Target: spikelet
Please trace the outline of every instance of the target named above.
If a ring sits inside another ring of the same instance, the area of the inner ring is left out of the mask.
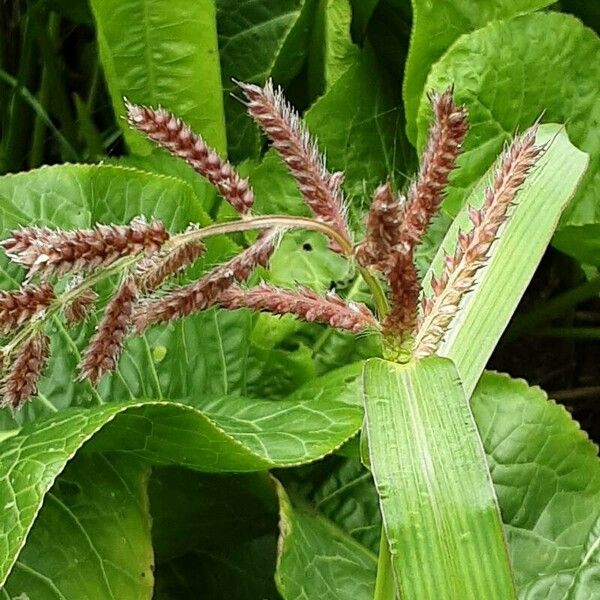
[[[366,235],[364,241],[356,247],[355,255],[360,265],[374,268],[386,274],[394,267],[394,257],[405,251],[401,246],[401,228],[403,217],[404,204],[405,200],[400,196],[395,196],[392,190],[389,182],[377,187],[366,220]]]
[[[133,255],[143,251],[149,256],[158,251],[169,236],[162,223],[156,219],[149,223],[138,217],[128,225],[97,225],[92,229],[82,229],[67,231],[35,227],[25,228],[11,232],[12,237],[0,243],[5,249],[9,257],[13,262],[29,268],[29,277],[38,272],[61,275],[68,273],[79,273],[110,265],[123,256]]]
[[[51,285],[45,282],[38,286],[26,285],[17,291],[0,291],[0,334],[5,335],[42,312],[46,309],[55,298],[55,294]]]
[[[17,410],[29,399],[37,394],[37,386],[47,361],[50,345],[48,336],[37,330],[18,348],[16,357],[4,380],[2,388],[2,398],[0,402],[0,406],[9,406]]]
[[[230,163],[220,157],[216,151],[208,146],[201,136],[194,133],[188,125],[172,114],[162,108],[154,109],[150,107],[136,105],[125,100],[129,123],[172,154],[184,160],[199,174],[208,180],[231,205],[238,213],[245,214],[250,211],[254,202],[254,195],[247,179],[242,179]]]
[[[353,303],[347,303],[332,292],[323,298],[310,289],[301,288],[297,292],[275,288],[265,284],[261,284],[257,287],[245,290],[237,286],[232,286],[223,292],[219,297],[219,304],[222,308],[231,309],[247,308],[279,315],[292,314],[306,321],[324,323],[336,328],[357,333],[370,328],[374,330],[377,326],[377,321],[365,305]]]
[[[436,351],[459,308],[461,300],[474,284],[477,271],[484,266],[489,256],[490,250],[501,226],[508,218],[507,212],[528,174],[537,162],[544,149],[535,145],[536,126],[520,139],[516,139],[503,154],[492,185],[486,188],[484,204],[480,210],[471,209],[470,217],[473,227],[468,233],[460,232],[455,254],[445,256],[443,271],[439,278],[433,277],[431,284],[433,295],[429,298],[424,298],[422,305],[422,320],[415,342],[415,355],[426,356]]]
[[[345,202],[342,190],[343,173],[331,173],[326,169],[324,157],[320,154],[316,142],[311,139],[309,133],[303,125],[298,114],[285,99],[281,88],[274,89],[271,79],[263,88],[251,84],[239,83],[247,99],[248,112],[263,130],[281,156],[298,183],[301,193],[317,219],[328,224],[349,240],[350,235],[347,223]],[[337,244],[331,243],[332,249],[339,251]]]
[[[183,244],[164,254],[155,255],[140,262],[136,271],[136,275],[138,280],[138,286],[143,293],[148,293],[153,291],[160,287],[166,280],[194,263],[205,252],[205,247],[203,243],[199,241],[192,241]]]
[[[66,323],[71,326],[76,325],[85,321],[94,307],[98,299],[98,295],[92,288],[85,288],[79,295],[64,306],[64,314]]]
[[[95,333],[91,338],[80,365],[80,380],[87,378],[95,385],[103,375],[115,369],[123,346],[124,339],[131,322],[135,300],[138,292],[135,280],[132,276],[128,276],[123,282],[107,306],[104,316]]]
[[[465,108],[457,106],[453,100],[453,91],[450,87],[443,94],[431,93],[430,98],[434,115],[434,120],[429,131],[428,140],[417,182],[410,187],[403,214],[403,223],[400,235],[407,250],[414,249],[421,240],[432,218],[439,210],[448,181],[450,172],[455,168],[457,159],[461,151],[461,147],[468,130],[468,116]]]
[[[196,282],[173,290],[158,298],[150,298],[142,300],[136,310],[134,321],[136,330],[140,334],[152,325],[172,321],[206,309],[216,304],[220,294],[234,283],[245,281],[257,266],[266,266],[275,248],[278,233],[274,231],[267,231],[260,236],[258,240],[244,251],[229,261],[218,267]]]
[[[402,338],[414,333],[417,323],[417,310],[420,287],[412,252],[405,254],[399,254],[393,264],[393,269],[388,274],[390,296],[393,302],[391,309],[383,323],[383,328],[386,333]]]

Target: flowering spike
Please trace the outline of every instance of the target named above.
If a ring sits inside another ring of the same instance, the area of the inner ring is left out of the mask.
[[[105,373],[113,371],[116,367],[126,333],[131,323],[134,305],[138,292],[134,277],[129,276],[123,282],[107,306],[103,319],[91,339],[80,365],[80,380],[87,378],[95,385]]]
[[[418,357],[435,353],[457,311],[463,297],[473,286],[477,271],[484,266],[489,256],[490,250],[501,226],[508,218],[507,212],[530,171],[536,164],[544,148],[535,145],[536,126],[521,138],[517,138],[503,154],[492,185],[486,188],[484,206],[478,211],[471,210],[471,220],[475,225],[468,235],[469,244],[466,249],[458,245],[454,256],[445,256],[443,273],[433,289],[433,295],[422,304],[422,322],[416,338],[415,352]]]
[[[306,321],[324,323],[336,328],[346,330],[357,333],[366,329],[377,327],[377,322],[367,307],[361,304],[347,303],[332,292],[323,298],[310,289],[302,288],[296,292],[275,288],[265,284],[257,286],[246,291],[237,286],[231,286],[220,295],[218,301],[220,306],[227,309],[249,308],[278,315],[292,314]]]
[[[110,265],[123,256],[133,255],[145,250],[147,256],[157,252],[169,236],[162,223],[156,219],[149,223],[138,217],[128,225],[97,225],[92,229],[79,229],[71,231],[53,230],[47,228],[29,227],[11,232],[12,237],[0,243],[5,249],[9,258],[14,262],[29,268],[29,277],[40,271],[48,274],[61,274],[83,272]]]
[[[434,120],[430,129],[426,148],[417,181],[410,188],[406,205],[401,235],[403,240],[409,248],[414,248],[421,240],[431,219],[438,211],[447,185],[450,172],[455,168],[456,161],[461,151],[461,147],[468,130],[468,119],[466,109],[455,104],[453,100],[453,91],[450,87],[443,94],[431,93],[430,98],[434,115]]]
[[[270,79],[263,88],[251,84],[239,83],[247,99],[248,112],[261,127],[283,159],[297,182],[306,202],[318,219],[330,225],[349,241],[350,235],[347,223],[345,202],[341,188],[343,175],[338,173],[330,173],[325,166],[325,159],[319,152],[316,141],[312,140],[307,130],[302,123],[298,114],[285,99],[281,88],[275,89]],[[339,247],[332,242],[332,249],[339,251]]]
[[[37,394],[37,385],[47,362],[50,345],[48,336],[38,330],[19,347],[17,355],[4,380],[2,388],[2,398],[0,402],[0,406],[9,406],[15,409],[20,408],[28,399]]]
[[[275,248],[278,233],[274,231],[266,231],[257,241],[231,260],[216,268],[201,279],[191,284],[173,290],[161,297],[147,299],[141,302],[135,315],[134,321],[137,332],[141,334],[152,325],[166,322],[184,317],[196,312],[206,309],[216,304],[221,293],[235,282],[241,282],[246,280],[257,266],[267,266],[269,259]]]
[[[374,194],[370,209],[367,215],[365,240],[356,248],[356,255],[358,262],[364,266],[371,266],[382,272],[387,274],[393,269],[395,256],[403,252],[400,235],[403,216],[404,199],[393,194],[390,183],[388,182],[378,187]]]
[[[45,282],[39,286],[27,285],[23,286],[20,290],[11,292],[7,291],[0,291],[0,334],[5,335],[42,312],[46,309],[55,298],[55,294],[51,285]]]
[[[239,213],[246,214],[250,211],[254,202],[254,195],[247,179],[242,179],[229,162],[221,158],[215,150],[209,147],[200,135],[194,133],[188,125],[172,114],[162,108],[154,109],[150,107],[133,104],[124,99],[130,125],[142,132],[152,140],[175,156],[183,159],[198,173],[216,187],[219,192],[232,206]]]

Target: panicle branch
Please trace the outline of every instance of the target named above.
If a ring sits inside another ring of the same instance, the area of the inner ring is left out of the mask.
[[[2,290],[0,293],[0,335],[6,335],[24,323],[28,321],[45,310],[55,298],[55,294],[52,287],[49,283],[45,282],[39,286],[29,285],[22,286],[20,290],[11,292]]]
[[[219,156],[215,150],[209,147],[200,135],[194,133],[190,127],[180,119],[162,108],[154,109],[150,107],[137,105],[125,100],[129,123],[172,154],[184,160],[199,174],[208,180],[231,205],[236,211],[242,214],[248,214],[254,204],[254,195],[247,179],[241,178],[230,163]]]
[[[453,98],[453,88],[448,88],[442,95],[432,92],[430,96],[434,117],[429,133],[426,147],[417,181],[409,189],[408,200],[405,206],[401,236],[407,250],[414,249],[421,240],[433,216],[438,212],[448,183],[450,172],[454,169],[469,127],[466,108],[455,105]]]
[[[384,329],[395,336],[413,335],[416,326],[419,285],[416,269],[414,265],[414,253],[424,234],[432,218],[439,210],[448,181],[450,172],[454,169],[461,150],[461,146],[468,130],[468,120],[466,110],[453,102],[453,91],[451,87],[440,95],[433,92],[430,97],[435,117],[429,132],[427,147],[423,159],[417,182],[410,187],[407,201],[400,205],[394,218],[400,221],[400,226],[393,234],[394,245],[390,250],[383,240],[377,240],[377,248],[389,256],[387,274],[390,287],[391,303],[391,310],[384,323]],[[372,218],[384,225],[376,207]]]
[[[160,297],[144,299],[137,308],[134,319],[136,331],[140,334],[152,325],[169,322],[206,309],[216,304],[221,293],[235,282],[241,282],[246,280],[257,266],[266,266],[275,248],[278,232],[269,229],[261,235],[258,240],[244,251],[227,262],[221,265],[196,282],[173,290]]]
[[[148,293],[153,291],[160,287],[165,281],[194,263],[197,259],[201,257],[205,250],[204,243],[197,241],[190,241],[177,246],[163,255],[156,255],[150,258],[144,260],[139,263],[136,273],[140,290],[144,293]]]
[[[275,288],[265,284],[261,284],[257,287],[245,290],[237,286],[232,286],[223,292],[219,297],[218,302],[221,307],[228,309],[248,308],[278,315],[292,314],[306,321],[324,323],[336,328],[356,333],[369,329],[376,329],[378,325],[375,318],[365,305],[357,303],[347,303],[332,292],[323,298],[308,288],[301,288],[296,292]]]
[[[275,89],[270,79],[263,88],[252,84],[239,83],[247,99],[248,112],[263,130],[281,156],[298,183],[304,199],[317,218],[335,228],[341,235],[350,241],[350,235],[347,223],[345,202],[342,190],[343,173],[331,173],[326,169],[324,157],[320,154],[316,141],[312,140],[307,130],[302,123],[299,115],[285,99],[281,88]],[[339,251],[337,244],[331,243],[332,249]]]
[[[109,302],[102,320],[90,341],[80,365],[80,380],[87,378],[95,385],[105,373],[113,371],[116,367],[123,345],[124,338],[131,323],[134,305],[138,292],[137,286],[134,277],[128,275],[120,286],[117,292]]]
[[[49,337],[40,331],[36,331],[18,348],[16,357],[3,382],[2,389],[2,398],[0,402],[0,406],[8,406],[18,410],[28,399],[37,394],[37,386],[47,361],[49,350]]]
[[[138,217],[128,225],[97,225],[91,229],[79,229],[71,231],[54,230],[44,227],[29,227],[11,232],[12,237],[0,243],[12,261],[29,269],[29,278],[38,272],[60,275],[85,272],[110,265],[123,256],[132,255],[145,251],[148,256],[158,251],[167,239],[169,235],[160,221],[154,219],[150,224]]]
[[[545,147],[535,146],[536,126],[521,138],[517,138],[503,154],[492,185],[486,188],[483,207],[479,210],[471,209],[470,217],[473,227],[468,233],[463,232],[459,234],[458,242],[454,255],[445,255],[443,271],[439,277],[434,277],[430,283],[434,294],[422,301],[422,318],[415,344],[415,355],[420,356],[430,355],[436,351],[459,308],[461,300],[472,287],[477,273],[485,264],[489,257],[490,250],[501,226],[509,218],[508,210],[530,171],[536,164]]]

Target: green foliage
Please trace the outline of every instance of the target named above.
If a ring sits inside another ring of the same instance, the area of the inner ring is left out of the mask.
[[[422,94],[432,88],[426,80],[430,70],[453,43],[463,35],[475,31],[496,20],[503,20],[537,10],[552,4],[554,0],[480,0],[476,5],[470,0],[439,0],[434,3],[427,0],[412,0],[413,14],[413,33],[411,39],[410,51],[407,59],[403,90],[406,114],[408,118],[407,129],[409,137],[413,142],[417,142],[417,128],[415,124],[420,101]],[[456,81],[458,90],[461,86]]]
[[[540,144],[549,143],[548,148],[532,175],[524,185],[499,241],[494,245],[489,259],[479,275],[475,287],[465,300],[457,320],[453,324],[438,349],[438,354],[449,357],[456,365],[467,394],[471,393],[497,342],[512,315],[547,247],[560,215],[575,192],[588,164],[588,157],[572,145],[561,126],[541,125],[537,138]],[[494,174],[490,173],[481,179],[467,199],[464,206],[453,222],[436,255],[424,280],[424,293],[430,294],[431,275],[441,273],[444,253],[452,253],[460,230],[466,231],[470,228],[469,209],[483,205],[483,190]],[[503,293],[498,297],[499,288]],[[534,219],[536,226],[532,228]]]
[[[480,206],[491,166],[508,138],[544,116],[539,136],[553,142],[521,193],[487,263],[443,342],[438,357],[399,366],[382,360],[378,333],[356,336],[292,318],[212,309],[128,339],[118,370],[95,387],[73,379],[82,351],[102,312],[93,315],[87,324],[67,330],[56,317],[49,324],[52,354],[37,397],[16,413],[0,409],[0,597],[18,599],[130,598],[244,600],[391,599],[397,580],[405,598],[511,598],[532,599],[588,600],[600,591],[600,469],[596,447],[566,410],[526,382],[483,370],[490,359],[504,367],[497,343],[524,292],[528,310],[545,314],[535,288],[526,289],[566,205],[552,244],[582,263],[600,266],[597,238],[600,220],[598,14],[594,3],[577,0],[193,0],[93,0],[89,2],[0,3],[0,169],[2,173],[69,160],[91,164],[61,164],[0,176],[0,240],[16,227],[36,225],[67,229],[126,222],[139,214],[160,219],[172,233],[237,217],[190,167],[149,144],[123,121],[123,98],[172,110],[249,177],[256,195],[255,214],[311,215],[292,176],[246,115],[234,79],[262,84],[271,76],[304,117],[332,171],[343,170],[353,236],[359,241],[373,190],[388,177],[399,192],[414,178],[431,116],[426,93],[454,83],[456,99],[468,106],[472,128],[444,206],[416,254],[425,289],[468,222],[468,206]],[[269,267],[252,278],[290,289],[299,285],[373,305],[370,292],[352,264],[331,252],[322,234],[297,230],[287,232]],[[177,278],[177,283],[194,280],[255,238],[251,233],[211,238],[204,258]],[[509,367],[549,381],[566,368],[561,356],[540,375],[525,363],[538,342],[522,338]],[[578,284],[580,265],[548,256],[552,283],[539,298]],[[16,289],[24,274],[1,254],[0,289]],[[112,278],[96,286],[102,309],[117,280]],[[584,425],[596,433],[592,401]],[[360,430],[372,456],[360,458]]]
[[[597,449],[562,407],[548,401],[546,394],[538,388],[531,388],[523,381],[492,373],[485,373],[470,403],[487,453],[501,509],[520,598],[591,598],[597,593],[599,567],[593,552],[600,540],[598,526],[600,515],[600,465],[597,459]]]
[[[93,0],[91,4],[96,21],[101,59],[116,115],[121,118],[124,114],[123,95],[133,102],[156,106],[161,104],[185,120],[213,146],[222,151],[226,148],[223,106],[220,90],[220,68],[217,47],[216,13],[213,0],[202,0],[191,3],[187,0],[178,0],[166,4],[158,0],[137,0],[117,1]],[[150,152],[151,146],[127,126],[125,121],[119,117],[118,122],[123,127],[128,144],[134,152],[145,154]]]

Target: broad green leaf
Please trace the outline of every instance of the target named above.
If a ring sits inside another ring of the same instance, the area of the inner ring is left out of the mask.
[[[474,289],[462,299],[460,308],[438,350],[437,354],[448,357],[455,363],[468,397],[472,391],[500,337],[512,315],[549,243],[561,213],[575,191],[587,165],[587,156],[572,145],[562,127],[555,125],[540,126],[537,143],[551,143],[519,193],[510,215],[491,251],[491,256],[486,265],[479,273]],[[431,293],[431,273],[441,273],[444,252],[453,254],[457,243],[459,229],[470,230],[468,211],[469,207],[481,207],[484,199],[483,188],[490,178],[489,174],[478,183],[448,232],[425,278],[423,288],[426,295]]]
[[[375,490],[371,473],[363,466],[358,458],[348,458],[337,455],[332,455],[316,463],[283,472],[277,475],[292,499],[298,496],[314,510],[337,525],[358,542],[375,554],[378,552],[381,528],[381,518],[379,508],[379,501]]]
[[[554,0],[435,0],[412,0],[413,12],[413,29],[404,80],[404,100],[407,119],[407,130],[409,138],[414,143],[417,138],[417,113],[421,97],[430,87],[426,80],[432,66],[461,35],[477,30],[492,21],[505,19],[531,12],[552,4]],[[460,85],[456,81],[458,90]]]
[[[243,104],[231,94],[241,96],[232,80],[262,84],[271,76],[275,77],[278,83],[287,83],[298,71],[305,56],[306,51],[311,2],[303,0],[279,0],[275,2],[267,0],[217,0],[219,45],[227,121],[228,147],[234,160],[257,157],[260,149],[260,136],[257,128],[246,114]]]
[[[162,105],[183,119],[213,147],[222,152],[226,152],[226,142],[220,67],[217,40],[215,0],[176,0],[166,3],[160,0],[92,0],[91,4],[96,23],[101,60],[116,115],[131,149],[138,154],[148,154],[152,147],[140,134],[131,130],[122,118],[124,114],[123,96],[127,96],[133,102],[155,106]]]
[[[321,148],[326,151],[329,169],[345,171],[345,189],[354,208],[364,209],[368,204],[370,196],[377,185],[388,178],[403,180],[403,175],[406,171],[406,165],[411,159],[403,139],[403,120],[400,97],[388,74],[377,63],[372,52],[364,50],[358,62],[347,70],[334,84],[325,95],[316,102],[305,115],[308,129],[318,138]]]
[[[207,402],[204,411],[178,403],[155,401],[106,404],[94,409],[72,409],[63,411],[52,418],[25,428],[19,434],[4,441],[0,449],[0,505],[5,507],[4,517],[0,522],[0,584],[4,581],[15,561],[41,505],[44,495],[70,459],[87,441],[86,451],[111,451],[117,449],[159,465],[180,465],[206,472],[248,472],[295,465],[315,460],[333,451],[358,431],[363,417],[355,385],[361,365],[355,365],[309,383],[284,401],[252,400],[236,397]],[[204,404],[201,398],[196,398],[197,404]]]
[[[599,574],[599,568],[593,550],[600,542],[600,463],[597,456],[597,449],[563,407],[548,400],[547,395],[537,387],[529,387],[524,381],[493,373],[485,373],[472,396],[471,404],[487,454],[503,517],[520,598],[535,599],[592,598],[599,588],[592,586],[592,576]],[[586,579],[590,584],[586,589]]]
[[[327,90],[349,67],[353,65],[359,53],[359,48],[352,43],[350,32],[352,16],[350,0],[319,0],[316,11],[315,21],[313,25],[311,39],[311,47],[308,59],[309,88],[312,96],[317,96]]]
[[[401,365],[373,358],[365,364],[364,381],[365,422],[371,468],[380,499],[384,525],[399,594],[404,598],[433,598],[438,597],[506,600],[515,596],[510,566],[497,503],[480,438],[457,372],[450,360],[434,357]]]
[[[198,549],[158,567],[156,577],[155,600],[196,600],[200,598],[209,598],[213,600],[281,600],[275,586],[273,575],[275,570],[277,546],[277,537],[272,534],[244,542],[236,543],[224,549]]]
[[[470,112],[471,131],[464,145],[465,150],[448,193],[448,207],[453,212],[461,204],[471,187],[486,171],[514,130],[528,128],[541,114],[545,122],[563,122],[573,144],[590,155],[590,167],[573,201],[565,211],[554,242],[558,248],[587,263],[600,264],[597,241],[600,224],[600,204],[597,199],[600,188],[600,137],[597,130],[600,112],[596,91],[600,85],[600,40],[596,34],[568,15],[551,13],[530,15],[503,22],[494,22],[478,31],[460,38],[433,68],[425,88],[441,90],[454,83],[457,102],[466,104]],[[430,115],[427,99],[423,96],[419,110],[419,148],[423,147]]]
[[[373,596],[376,562],[375,556],[340,529],[322,517],[293,507],[282,486],[278,484],[277,488],[280,505],[280,535],[276,577],[277,587],[284,600],[310,600],[317,598],[324,600],[345,600],[349,598],[360,600],[370,600]]]
[[[139,600],[152,598],[154,561],[150,533],[150,519],[146,489],[149,473],[149,467],[127,457],[114,455],[80,456],[70,464],[57,480],[49,493],[4,589],[13,598],[57,599],[72,598],[102,598],[120,600]],[[4,518],[9,513],[5,507]],[[12,501],[19,502],[19,495]]]

